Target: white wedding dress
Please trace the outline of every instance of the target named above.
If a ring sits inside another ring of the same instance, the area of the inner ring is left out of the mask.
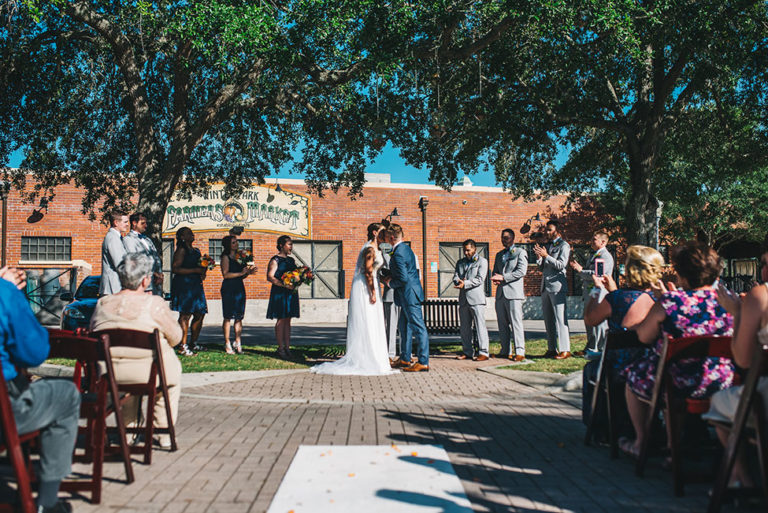
[[[374,248],[375,256],[373,274],[377,301],[371,305],[364,269],[363,253],[372,244],[368,241],[360,251],[357,261],[348,304],[347,337],[346,354],[339,360],[318,365],[311,368],[311,372],[321,374],[346,375],[384,375],[399,372],[391,369],[389,360],[383,309],[377,273],[385,261],[380,251]]]

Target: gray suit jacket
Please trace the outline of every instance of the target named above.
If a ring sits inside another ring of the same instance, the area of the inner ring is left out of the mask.
[[[459,279],[464,281],[464,288],[459,289],[459,305],[486,305],[485,289],[484,285],[488,272],[488,263],[486,259],[477,255],[474,259],[470,260],[463,258],[457,262],[453,278],[454,282]]]
[[[604,247],[594,253],[583,267],[583,268],[579,275],[583,282],[582,289],[582,295],[584,300],[586,301],[593,286],[592,276],[594,275],[594,262],[596,258],[601,258],[605,261],[604,268],[604,275],[612,276],[614,268],[614,259],[608,250]]]
[[[537,262],[542,273],[541,292],[557,293],[560,292],[567,292],[567,283],[566,272],[570,254],[570,245],[561,238],[560,238],[546,245],[548,256],[544,259],[538,259]]]
[[[157,273],[162,272],[162,262],[159,253],[150,238],[131,230],[122,240],[124,246],[127,253],[144,253],[153,259],[153,267],[152,272]],[[154,292],[154,280],[147,290]],[[162,292],[161,290],[157,292],[159,296]]]
[[[121,287],[117,271],[117,267],[122,261],[126,253],[119,231],[114,228],[110,228],[104,239],[102,247],[102,267],[99,294],[104,295],[109,294],[113,294],[120,291]]]
[[[390,303],[394,302],[394,292],[392,288],[381,282],[382,301],[385,302]],[[382,255],[384,259],[384,264],[381,269],[385,269],[389,270],[389,266],[391,257],[387,251],[382,251]]]
[[[524,277],[527,273],[528,257],[526,250],[513,246],[508,249],[504,249],[496,254],[493,270],[493,274],[500,274],[504,277],[502,283],[497,286],[496,293],[496,299],[503,297],[506,299],[525,299],[524,286]]]

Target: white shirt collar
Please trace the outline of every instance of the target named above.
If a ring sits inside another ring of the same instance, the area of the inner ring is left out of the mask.
[[[400,244],[404,242],[405,241],[401,240],[397,242],[392,246],[392,250],[393,252],[395,248]]]

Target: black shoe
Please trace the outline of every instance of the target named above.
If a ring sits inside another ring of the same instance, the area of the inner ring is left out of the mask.
[[[44,507],[40,505],[37,508],[37,513],[72,513],[73,509],[70,503],[64,500],[60,499],[54,506],[48,507]]]

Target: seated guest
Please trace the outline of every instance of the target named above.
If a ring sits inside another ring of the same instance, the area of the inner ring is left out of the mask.
[[[637,439],[633,441],[624,438],[620,443],[623,451],[636,457],[645,435],[643,428],[651,412],[648,402],[652,393],[659,356],[665,337],[677,338],[686,336],[709,335],[731,336],[733,329],[733,319],[718,302],[714,285],[722,269],[722,261],[713,249],[700,242],[688,242],[676,249],[672,256],[672,262],[681,290],[669,283],[669,290],[659,281],[654,287],[654,294],[659,298],[645,318],[636,328],[638,338],[642,343],[655,345],[623,371],[627,382],[625,394],[630,415]],[[707,398],[716,392],[731,386],[735,369],[730,359],[714,358],[685,358],[670,367],[670,384],[680,396],[695,398]]]
[[[662,255],[653,248],[637,245],[628,247],[625,265],[626,287],[618,288],[610,273],[603,276],[592,276],[594,284],[584,314],[584,321],[587,326],[597,326],[607,321],[608,333],[620,333],[636,327],[646,316],[654,304],[654,298],[650,288],[662,277],[664,262]],[[604,364],[609,382],[614,384],[621,381],[619,374],[630,363],[642,353],[643,349],[617,349],[605,354]],[[583,406],[585,414],[591,407],[591,388],[588,384],[589,378],[596,378],[600,360],[591,360],[584,368]]]
[[[38,513],[72,512],[70,503],[57,499],[61,482],[70,472],[77,432],[80,409],[80,393],[71,381],[47,379],[42,379],[29,383],[25,377],[17,373],[16,367],[32,367],[40,365],[47,357],[50,349],[48,333],[39,323],[33,314],[25,297],[16,287],[24,285],[24,281],[14,270],[3,267],[0,273],[0,303],[0,359],[14,417],[20,435],[40,429],[40,465],[38,473],[38,490],[37,503]]]
[[[95,332],[111,329],[128,329],[150,333],[158,329],[161,337],[163,361],[169,394],[172,418],[176,420],[180,395],[181,365],[173,349],[182,340],[182,331],[174,314],[161,297],[145,293],[153,278],[153,259],[144,253],[128,253],[117,269],[122,291],[99,299],[90,323],[90,331]],[[147,383],[153,355],[148,350],[115,346],[111,351],[116,379],[119,384],[130,384]],[[168,424],[163,397],[158,393],[154,409],[154,422],[156,428],[167,428]],[[138,420],[138,402],[129,400],[122,409],[126,424],[135,424]],[[170,435],[160,435],[159,444],[165,448],[170,447]]]
[[[761,257],[761,278],[762,284],[753,288],[747,293],[742,301],[740,297],[721,286],[718,292],[718,301],[734,318],[734,336],[732,346],[735,363],[740,367],[746,369],[757,363],[752,361],[754,345],[761,344],[768,347],[768,236],[765,238],[764,252]],[[718,392],[712,396],[710,410],[703,418],[733,423],[743,387],[737,386]],[[743,454],[739,453],[735,461],[730,480],[731,487],[752,486],[753,482],[746,470]],[[765,402],[765,407],[768,411],[768,378],[761,377],[757,385],[757,389]],[[718,424],[716,428],[719,437],[724,446],[727,444],[728,430]]]

